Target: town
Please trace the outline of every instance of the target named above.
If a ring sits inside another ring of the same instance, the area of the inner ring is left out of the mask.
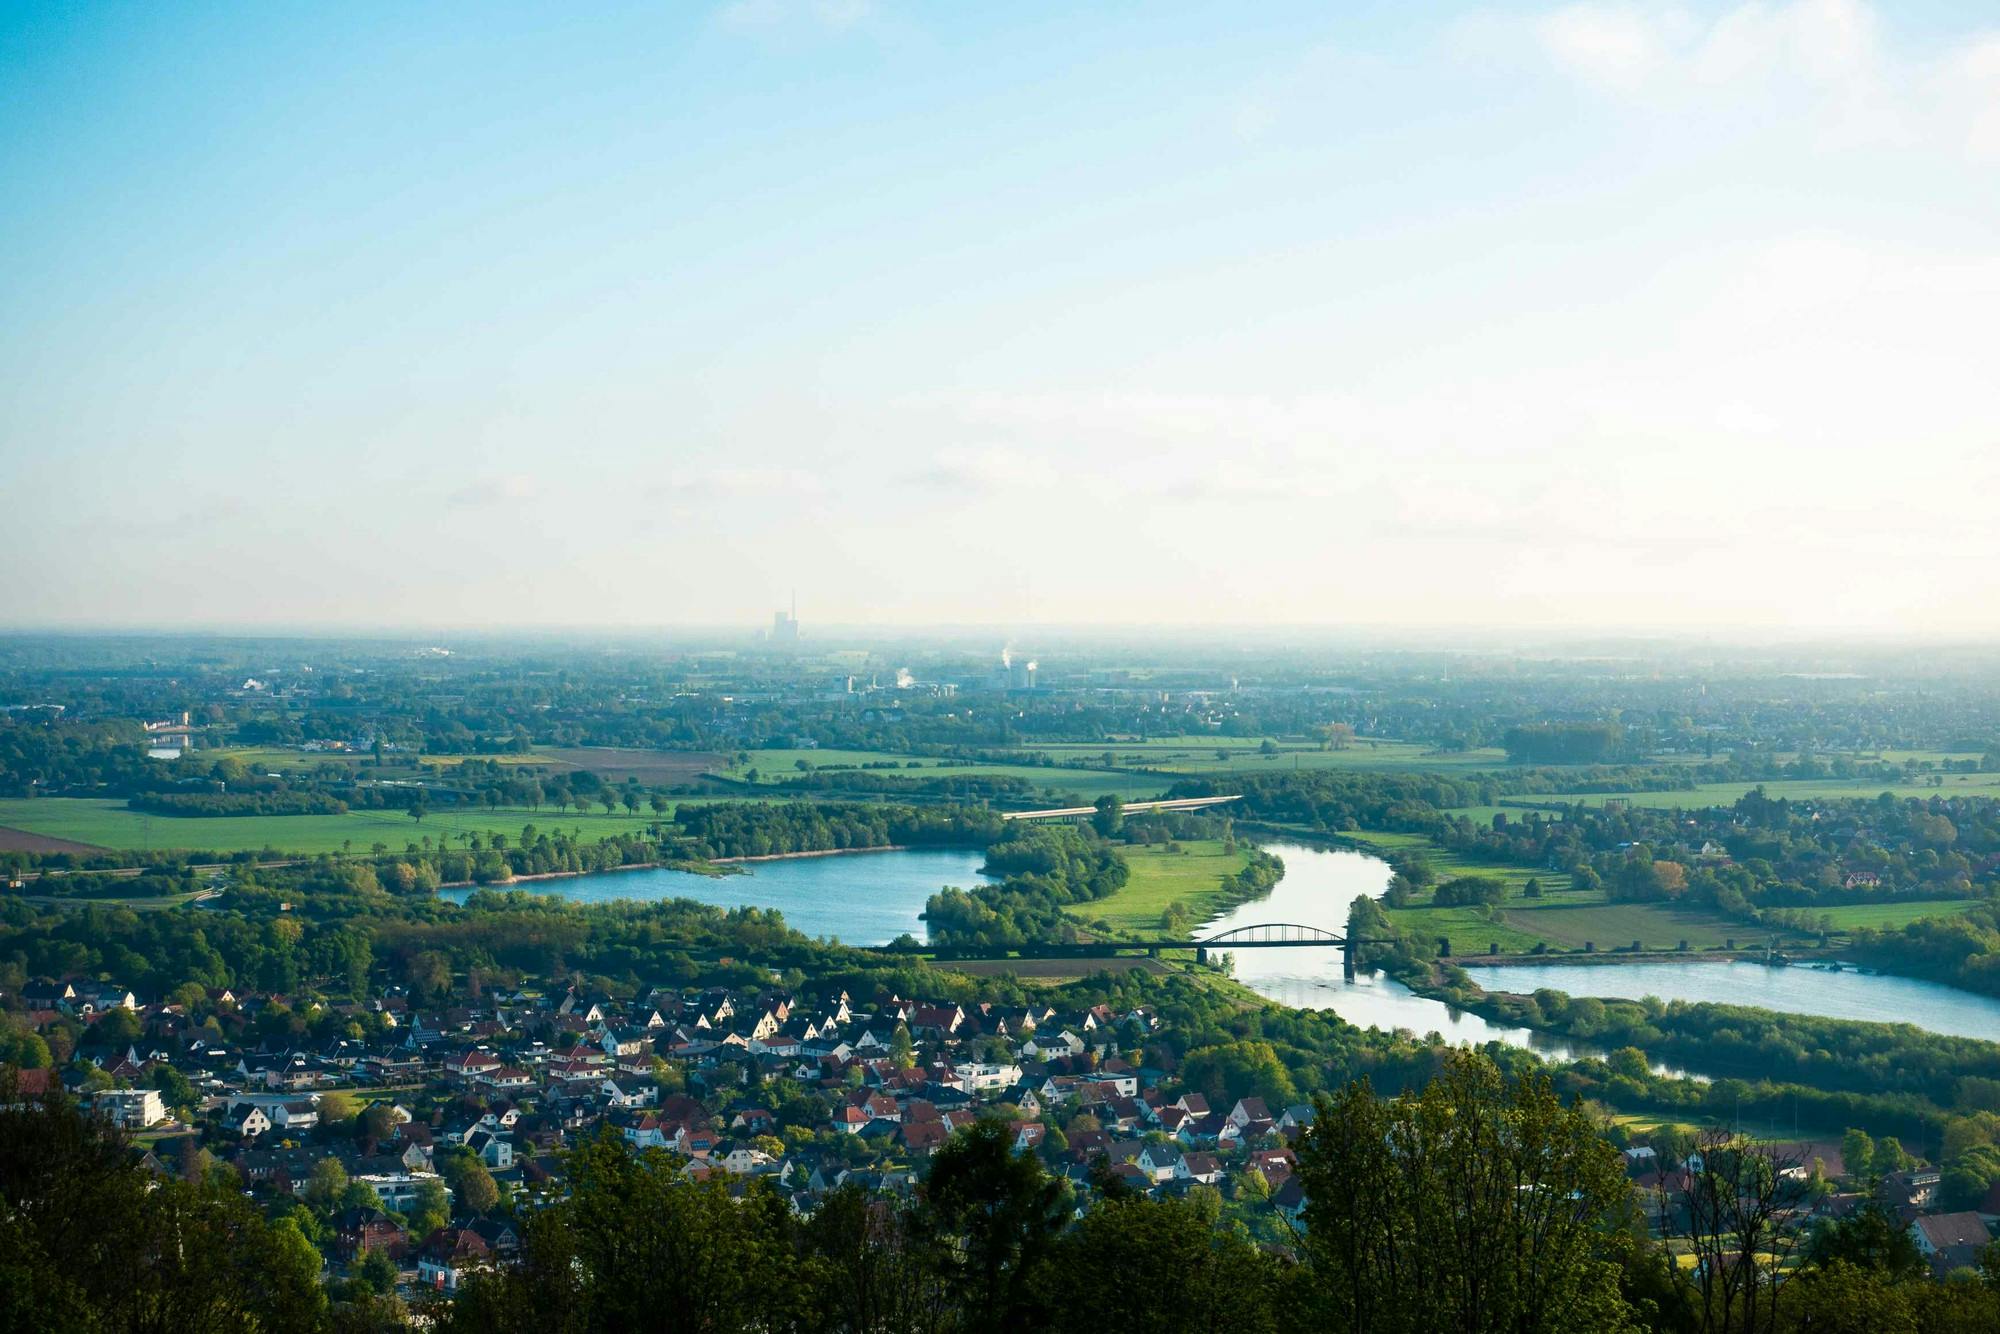
[[[61,1050],[74,1033],[76,1062],[13,1072],[17,1096],[39,1096],[58,1086],[143,1143],[147,1170],[167,1176],[223,1169],[265,1202],[296,1196],[323,1215],[326,1263],[338,1273],[367,1264],[370,1250],[396,1263],[399,1289],[454,1291],[469,1268],[505,1260],[518,1242],[506,1219],[563,1189],[563,1151],[609,1127],[635,1149],[668,1152],[689,1176],[767,1181],[802,1215],[842,1185],[909,1197],[929,1156],[955,1131],[998,1116],[1015,1150],[1037,1155],[1086,1197],[1102,1171],[1142,1194],[1176,1195],[1202,1185],[1294,1220],[1303,1206],[1288,1143],[1314,1115],[1307,1103],[1272,1110],[1254,1095],[1217,1108],[1143,1061],[1157,1018],[1146,1009],[1061,1011],[1042,1005],[928,1003],[920,999],[664,990],[620,998],[560,986],[480,996],[424,1013],[397,987],[365,1005],[335,1005],[317,1013],[312,1028],[367,1033],[289,1047],[258,1041],[262,1018],[306,1003],[299,998],[224,991],[151,1004],[103,983],[35,982],[0,1003]]]
[[[540,987],[472,989],[445,1006],[419,1007],[396,985],[368,1002],[323,1005],[308,997],[184,987],[171,999],[150,1002],[113,983],[40,980],[0,998],[10,1019],[69,1060],[7,1072],[17,1100],[66,1094],[129,1136],[147,1172],[163,1178],[233,1181],[270,1211],[302,1202],[330,1281],[356,1276],[407,1299],[455,1293],[471,1274],[507,1264],[519,1249],[518,1221],[566,1190],[564,1160],[569,1149],[610,1132],[635,1151],[659,1151],[689,1180],[719,1180],[737,1194],[757,1182],[805,1217],[842,1187],[909,1201],[920,1189],[928,1161],[954,1134],[985,1120],[1003,1124],[1006,1144],[1070,1185],[1079,1212],[1104,1188],[1167,1200],[1207,1188],[1248,1233],[1280,1247],[1294,1238],[1307,1209],[1293,1147],[1316,1115],[1310,1101],[1272,1108],[1256,1095],[1215,1102],[1148,1058],[1161,1020],[1150,1006],[1061,1009],[1040,1003],[947,1001],[778,989],[656,989],[621,997],[552,978]],[[1939,1206],[1939,1177],[1890,1141],[1851,1131],[1844,1144],[1805,1141],[1768,1148],[1779,1175],[1797,1187],[1781,1224],[1803,1232],[1871,1208],[1894,1220],[1938,1279],[1981,1263],[2000,1217],[2000,1184],[1972,1210]],[[1623,1136],[1622,1160],[1644,1217],[1666,1220],[1698,1192],[1699,1146],[1667,1134],[1656,1143]],[[293,1014],[308,1015],[309,1041],[269,1041]]]

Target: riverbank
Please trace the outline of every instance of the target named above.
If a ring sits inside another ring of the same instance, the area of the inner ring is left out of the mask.
[[[667,870],[715,878],[744,872],[722,867],[720,858],[713,861],[670,860],[639,862],[592,869],[555,871],[513,876],[505,880],[482,882],[470,879],[439,883],[437,891],[468,889],[504,889],[526,884],[632,871]]]
[[[914,845],[897,844],[714,858],[701,861],[689,860],[648,861],[590,870],[560,871],[515,876],[508,880],[484,883],[468,880],[440,883],[438,889],[489,888],[505,888],[511,885],[625,871],[650,870],[669,870],[714,877],[744,874],[740,867],[752,864],[873,853],[903,852],[916,850]]]
[[[772,854],[712,858],[710,865],[732,865],[872,853],[911,851],[915,845],[881,845],[875,846],[812,850]]]
[[[1639,964],[1690,964],[1746,962],[1782,967],[1791,965],[1810,966],[1810,961],[1833,960],[1839,951],[1829,947],[1822,949],[1795,947],[1780,951],[1775,958],[1762,948],[1716,949],[1697,951],[1664,950],[1581,952],[1547,952],[1542,954],[1454,955],[1438,960],[1467,969],[1505,969],[1511,967],[1542,967],[1585,968]]]

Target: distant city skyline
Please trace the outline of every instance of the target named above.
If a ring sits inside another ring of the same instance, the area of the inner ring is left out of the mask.
[[[1470,5],[911,6],[886,0],[741,0],[714,6],[124,10],[24,2],[0,19],[0,626],[357,629],[737,626],[754,636],[796,589],[816,627],[965,625],[1466,627],[1775,635],[2000,636],[2000,562],[1986,505],[2000,479],[1990,327],[2000,285],[2000,16],[1932,2]]]

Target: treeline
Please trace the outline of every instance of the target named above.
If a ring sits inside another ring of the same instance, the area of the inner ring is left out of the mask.
[[[1914,1094],[1945,1110],[1959,1106],[1968,1088],[2000,1087],[2000,1044],[1931,1033],[1905,1024],[1869,1023],[1706,1003],[1605,1000],[1544,990],[1529,996],[1489,995],[1481,1010],[1503,1020],[1607,1048],[1636,1047],[1658,1060],[1724,1076],[1805,1083],[1828,1090]],[[2000,1110],[1983,1107],[1983,1091],[1966,1110]],[[1505,973],[1496,971],[1492,984],[1505,985]]]
[[[1991,996],[2000,996],[2000,903],[1981,903],[1959,914],[1921,919],[1899,928],[1859,928],[1852,933],[1852,954],[1868,964],[1899,973],[1935,980]]]
[[[280,792],[150,793],[128,799],[128,808],[153,814],[182,817],[262,816],[273,815],[331,815],[344,813],[350,808],[346,802],[326,792],[292,790]]]
[[[890,795],[919,795],[963,801],[979,801],[1023,798],[1035,792],[1036,786],[1023,777],[986,774],[957,775],[930,769],[919,775],[831,767],[795,774],[764,785],[782,791],[833,791]]]
[[[1865,799],[1796,801],[1769,797],[1760,787],[1725,806],[1698,809],[1566,807],[1558,811],[1497,812],[1485,825],[1460,816],[1445,817],[1429,831],[1435,844],[1474,860],[1564,872],[1576,889],[1604,889],[1613,899],[1699,902],[1733,915],[1754,916],[1757,910],[1814,908],[1902,899],[1989,896],[2000,892],[2000,803],[1989,797],[1900,798],[1887,794]]]
[[[1190,778],[1174,784],[1167,795],[1173,798],[1241,794],[1243,800],[1230,809],[1240,818],[1337,832],[1364,829],[1427,833],[1440,826],[1440,808],[1493,804],[1501,794],[1500,784],[1488,775],[1367,774],[1320,770],[1261,775]]]
[[[1501,740],[1510,762],[1536,764],[1600,764],[1635,758],[1629,751],[1625,728],[1615,722],[1541,723],[1509,728]]]
[[[1000,836],[1005,823],[997,813],[969,806],[893,806],[874,804],[790,803],[726,803],[681,806],[674,815],[673,828],[685,842],[683,854],[696,857],[738,857],[893,846],[986,846]]]
[[[21,798],[68,790],[109,791],[120,794],[136,789],[150,779],[143,726],[131,719],[88,721],[68,720],[38,711],[0,714],[0,797]]]
[[[947,948],[1010,948],[1033,942],[1077,941],[1078,925],[1062,910],[1067,906],[1108,898],[1126,883],[1130,867],[1115,850],[1069,825],[1014,824],[987,849],[986,873],[1002,877],[1001,882],[967,889],[949,887],[930,897],[924,914],[931,943]]]

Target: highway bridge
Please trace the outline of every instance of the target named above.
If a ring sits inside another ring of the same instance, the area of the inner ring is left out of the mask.
[[[1240,800],[1241,794],[1158,800],[1125,803],[1122,809],[1125,815],[1135,815],[1153,812],[1198,810]],[[1080,823],[1088,820],[1097,814],[1095,806],[1083,806],[1002,813],[1002,819],[1012,821],[1042,821]]]

